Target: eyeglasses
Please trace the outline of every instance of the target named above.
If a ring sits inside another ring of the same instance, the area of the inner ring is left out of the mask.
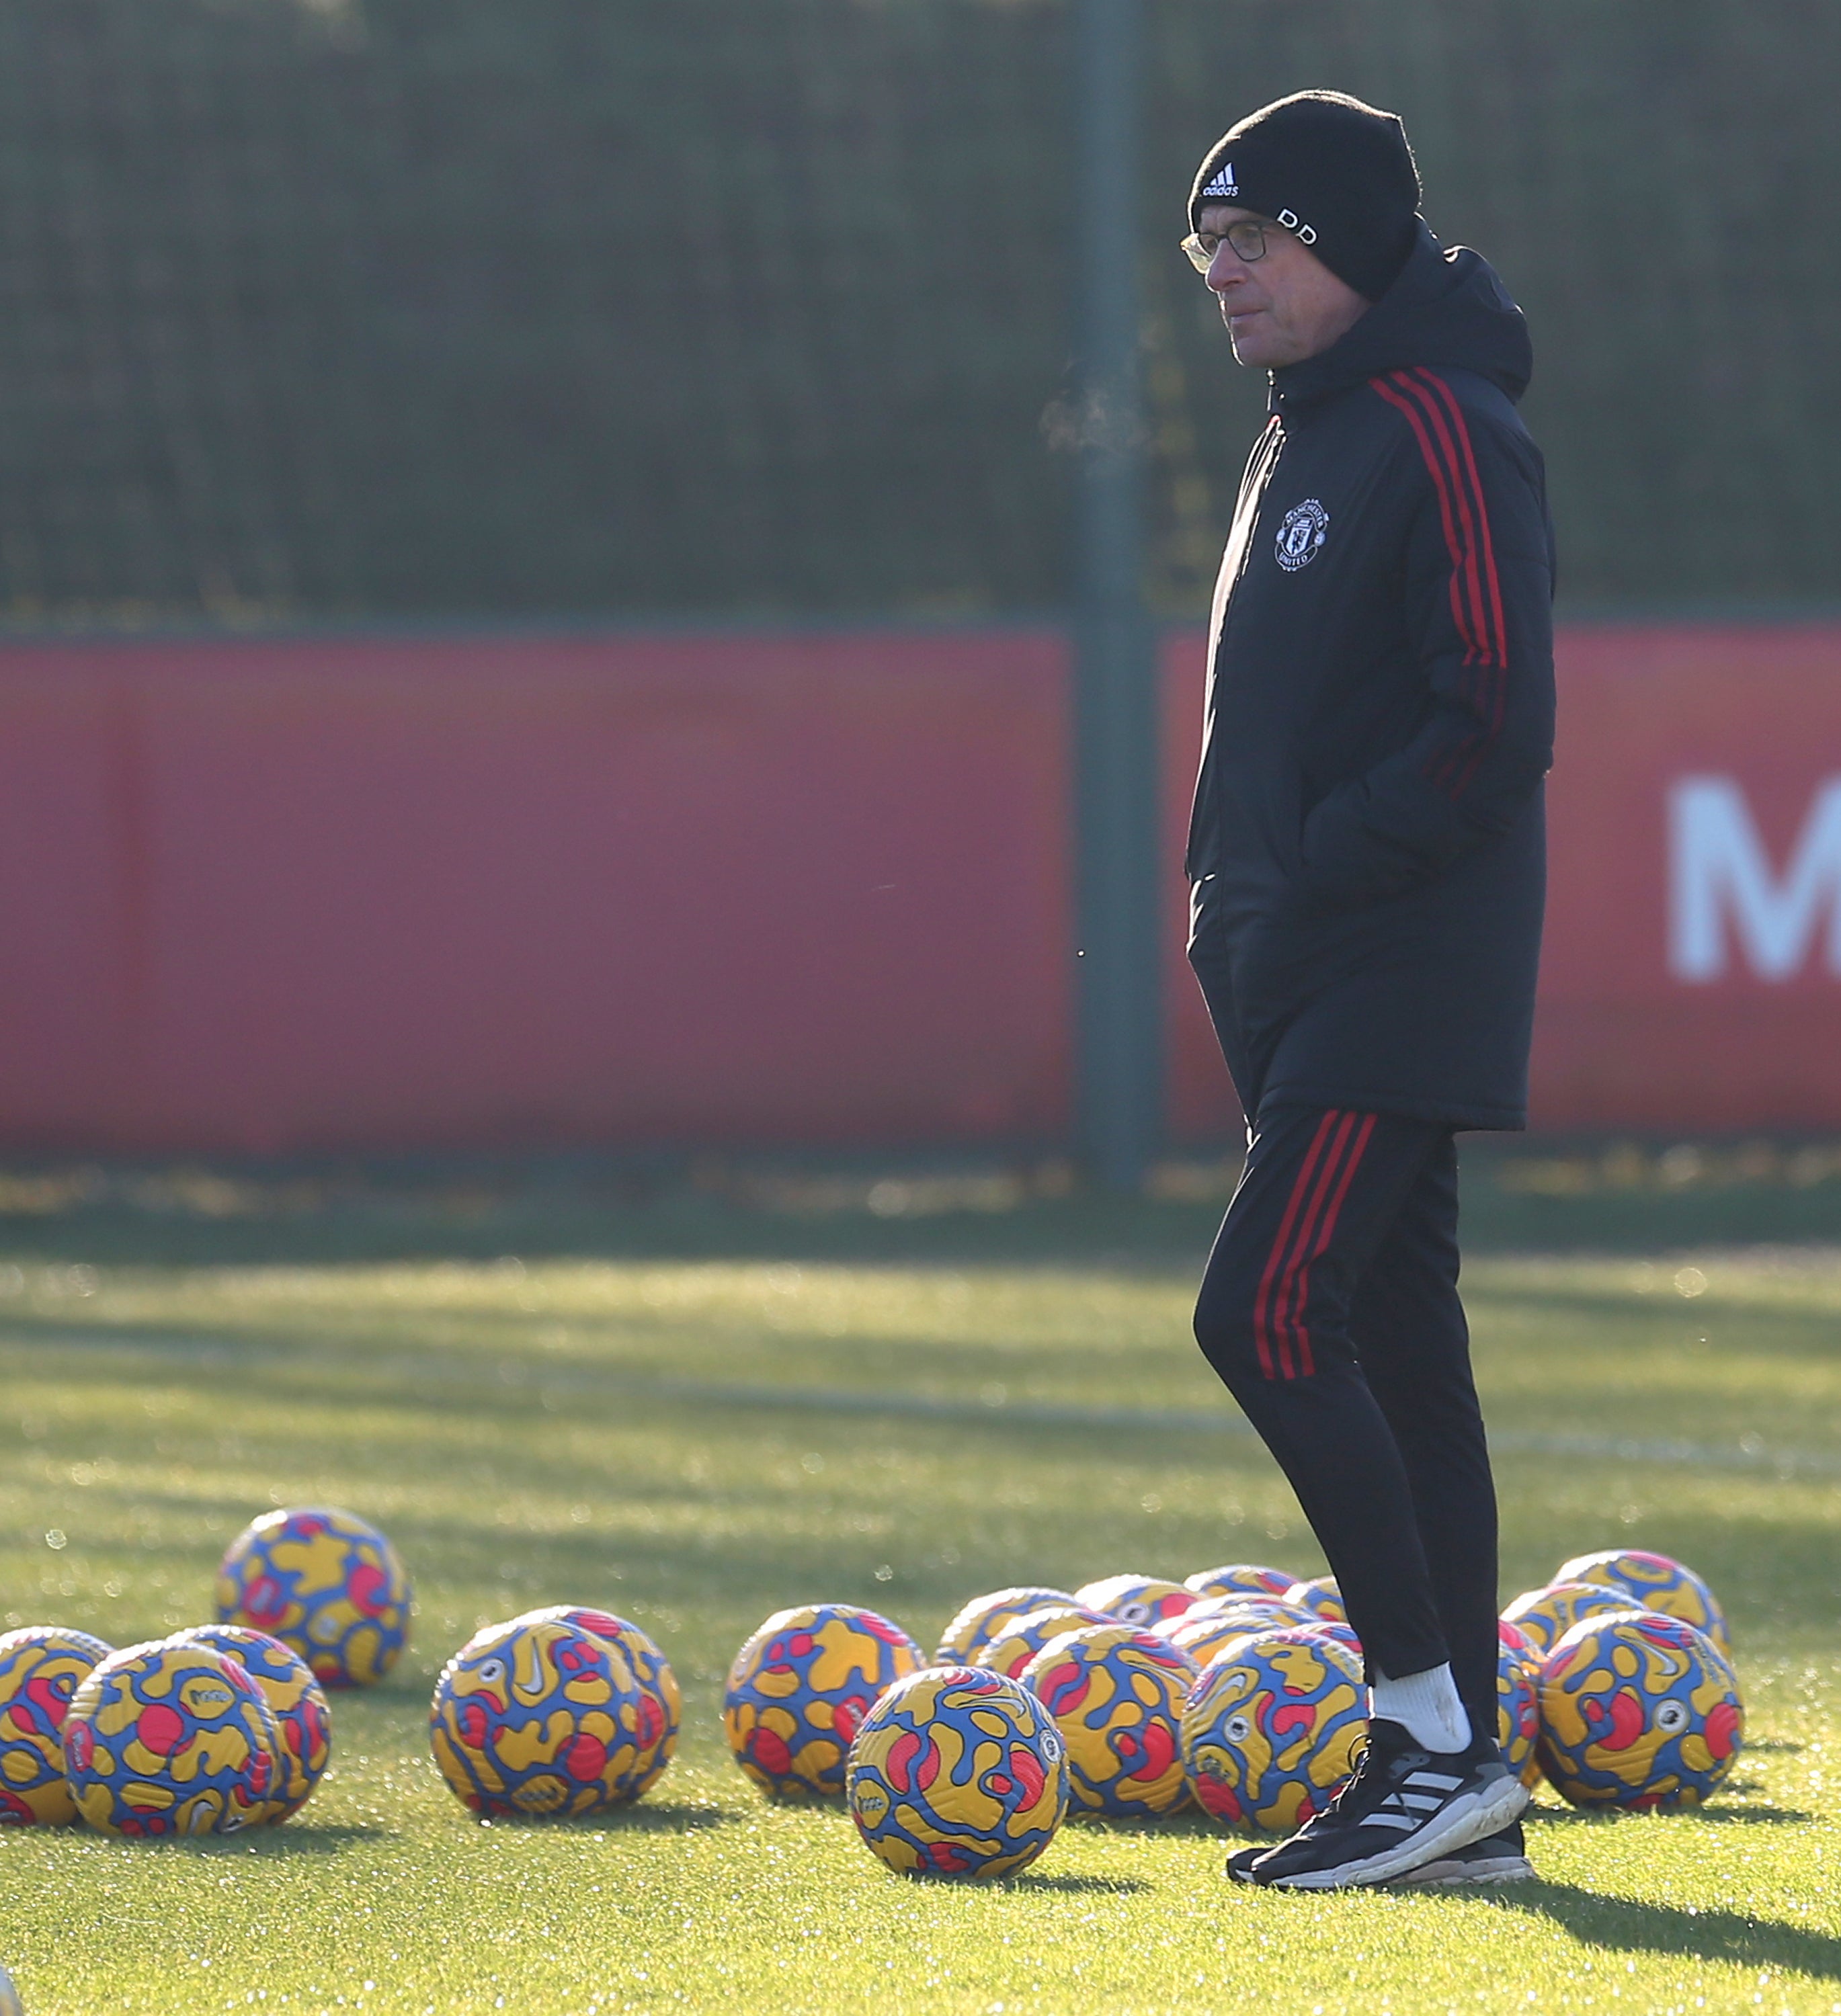
[[[1206,275],[1222,243],[1225,242],[1243,263],[1253,263],[1266,255],[1268,233],[1284,227],[1252,218],[1233,221],[1222,234],[1195,232],[1181,241],[1181,248],[1198,273]]]

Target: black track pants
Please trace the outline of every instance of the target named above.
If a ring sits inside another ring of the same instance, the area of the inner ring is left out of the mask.
[[[1458,1294],[1457,1161],[1453,1134],[1445,1127],[1385,1114],[1287,1105],[1260,1110],[1245,1168],[1211,1254],[1195,1312],[1199,1345],[1283,1468],[1329,1561],[1373,1670],[1397,1678],[1451,1661],[1460,1694],[1479,1726],[1494,1732],[1496,1694],[1497,1512],[1486,1446],[1470,1366],[1467,1326]]]

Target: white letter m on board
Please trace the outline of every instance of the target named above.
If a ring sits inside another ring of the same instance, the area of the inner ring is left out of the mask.
[[[1825,913],[1825,963],[1829,973],[1841,977],[1841,776],[1830,777],[1820,786],[1781,877],[1775,875],[1739,784],[1730,776],[1703,776],[1679,779],[1670,794],[1671,909],[1669,964],[1676,978],[1701,984],[1723,977],[1728,970],[1728,924],[1753,973],[1764,981],[1785,981],[1803,968]]]

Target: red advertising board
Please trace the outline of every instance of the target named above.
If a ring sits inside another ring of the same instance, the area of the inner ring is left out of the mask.
[[[1550,803],[1550,895],[1533,1069],[1533,1118],[1541,1126],[1663,1130],[1831,1129],[1841,1125],[1841,625],[1713,627],[1608,625],[1569,628],[1559,640],[1562,715]]]
[[[1068,835],[1061,640],[1052,632],[294,640],[5,647],[0,664],[0,1142],[15,1146],[166,1151],[757,1140],[839,1143],[1060,1138],[1069,1124]]]
[[[1065,1140],[1071,1114],[1072,959],[1066,652],[1054,630],[307,639],[6,645],[0,664],[0,1147],[152,1153],[702,1142],[877,1145]],[[1688,1132],[1841,1125],[1841,625],[1743,628],[1573,626],[1560,639],[1562,729],[1551,794],[1552,887],[1533,1074],[1537,1125]],[[1164,655],[1170,1132],[1179,1143],[1220,1141],[1234,1125],[1233,1100],[1181,952],[1180,842],[1200,720],[1201,639],[1177,633]]]

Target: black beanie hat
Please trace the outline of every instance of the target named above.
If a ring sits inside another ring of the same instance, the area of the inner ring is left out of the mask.
[[[1206,204],[1230,202],[1291,229],[1329,269],[1368,299],[1378,299],[1396,276],[1413,246],[1421,185],[1400,117],[1339,92],[1313,90],[1277,100],[1237,123],[1207,153],[1192,185],[1188,213],[1192,231]]]

